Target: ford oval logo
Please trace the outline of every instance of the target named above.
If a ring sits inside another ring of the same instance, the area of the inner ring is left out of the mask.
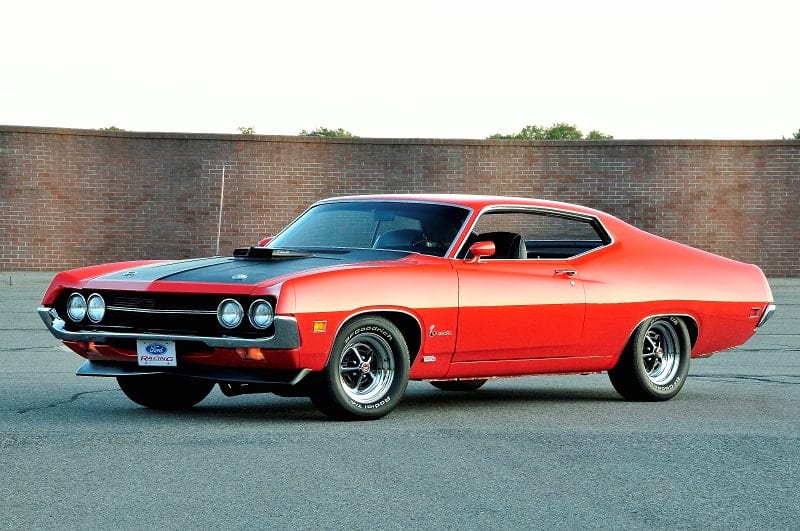
[[[159,344],[151,344],[146,347],[147,353],[151,355],[163,355],[167,353],[167,347],[163,345]]]

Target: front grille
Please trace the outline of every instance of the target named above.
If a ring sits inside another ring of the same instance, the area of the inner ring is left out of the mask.
[[[100,292],[106,302],[106,307],[116,307],[134,310],[154,310],[158,312],[178,311],[184,313],[190,313],[200,310],[215,313],[217,306],[226,296],[222,295],[164,294],[133,294],[125,292]]]
[[[114,306],[130,308],[147,309],[156,309],[156,302],[155,297],[141,297],[118,294],[109,294],[108,300],[106,302],[107,306]]]
[[[238,300],[246,312],[254,298],[228,295],[144,293],[109,291],[81,291],[85,298],[92,293],[99,293],[106,301],[106,312],[102,322],[95,324],[85,319],[79,323],[75,323],[65,318],[67,329],[73,331],[105,331],[186,335],[242,337],[246,338],[267,337],[273,334],[273,329],[257,330],[251,326],[246,316],[241,324],[235,329],[226,329],[219,324],[216,315],[217,308],[222,299],[231,298]],[[56,306],[59,315],[66,316],[66,300],[73,291],[68,291],[61,296]],[[275,301],[267,299],[274,307]]]

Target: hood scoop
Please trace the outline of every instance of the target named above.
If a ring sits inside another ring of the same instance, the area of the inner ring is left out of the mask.
[[[268,260],[280,260],[304,258],[313,256],[312,253],[287,249],[274,249],[262,247],[251,247],[247,248],[239,248],[234,250],[233,256],[237,258],[250,258]]]

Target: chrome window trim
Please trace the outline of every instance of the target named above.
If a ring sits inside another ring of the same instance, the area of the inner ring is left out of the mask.
[[[316,202],[310,206],[278,232],[266,246],[267,248],[271,248],[272,242],[276,239],[299,219],[314,208],[321,205],[338,203],[342,204],[347,203],[387,203],[416,204],[446,206],[460,209],[467,212],[465,218],[447,250],[442,256],[431,255],[412,251],[394,251],[412,254],[447,259],[451,254],[455,245],[474,212],[474,208],[463,205],[450,202],[433,200],[427,201],[418,199],[412,200],[397,198],[399,199],[343,199],[331,198]],[[351,247],[330,247],[337,249],[368,250],[377,250],[373,248]],[[303,249],[303,247],[290,247],[292,248]],[[385,249],[385,251],[392,251],[392,249]]]
[[[538,263],[545,262],[561,262],[573,260],[577,258],[582,257],[613,245],[616,241],[613,234],[597,216],[553,207],[529,205],[500,204],[488,206],[481,210],[475,218],[475,220],[464,234],[466,240],[483,215],[497,211],[507,211],[511,213],[541,213],[590,222],[594,221],[600,226],[607,236],[609,241],[601,246],[567,258],[543,258],[535,259],[531,258],[521,259],[491,259],[479,263],[504,262],[534,262]],[[458,251],[452,259],[460,261],[464,260],[457,257]]]

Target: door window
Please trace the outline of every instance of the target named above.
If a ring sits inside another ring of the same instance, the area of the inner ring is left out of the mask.
[[[491,241],[495,243],[496,253],[489,259],[567,259],[582,254],[610,243],[610,238],[597,219],[589,217],[578,217],[547,211],[512,211],[501,210],[487,212],[480,217],[467,241],[459,254],[460,258],[469,258],[468,247],[477,241]]]

